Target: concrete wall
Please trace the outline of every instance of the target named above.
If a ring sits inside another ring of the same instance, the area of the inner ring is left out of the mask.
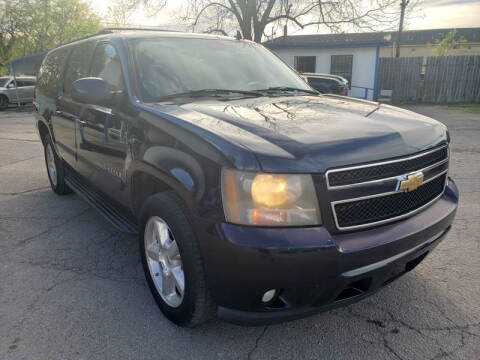
[[[365,91],[367,91],[367,98],[373,100],[373,92],[375,80],[376,48],[343,48],[321,49],[272,49],[281,59],[294,68],[294,56],[316,56],[316,73],[330,73],[330,64],[332,55],[353,55],[352,74],[351,88],[348,95],[361,98],[365,98]]]

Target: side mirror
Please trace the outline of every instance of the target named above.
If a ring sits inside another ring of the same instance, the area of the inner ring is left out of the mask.
[[[75,102],[87,104],[91,104],[103,106],[107,107],[112,105],[114,97],[110,91],[108,83],[104,80],[100,78],[90,77],[75,80],[72,84],[72,98]]]
[[[10,89],[15,88],[15,84],[16,83],[12,82],[8,84],[7,88]]]

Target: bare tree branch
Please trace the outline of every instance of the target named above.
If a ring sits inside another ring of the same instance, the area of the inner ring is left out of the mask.
[[[232,11],[232,9],[228,7],[223,4],[215,2],[212,2],[206,5],[199,11],[193,24],[194,26],[197,25],[197,24],[199,20],[202,15],[209,7],[216,6],[222,7],[230,11]]]
[[[281,27],[289,25],[296,29],[314,26],[334,32],[357,31],[364,29],[375,30],[382,30],[395,27],[398,22],[399,7],[397,0],[328,0],[188,0],[185,11],[181,18],[183,22],[189,23],[192,29],[203,31],[222,30],[222,34],[235,34],[239,28],[244,38],[260,42],[267,32]],[[145,2],[149,5],[158,0],[122,0]],[[411,0],[417,2],[421,0]]]

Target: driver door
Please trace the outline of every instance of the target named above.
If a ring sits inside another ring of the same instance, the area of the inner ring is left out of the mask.
[[[79,116],[80,120],[77,132],[77,151],[78,167],[81,173],[87,174],[94,184],[102,191],[118,201],[122,202],[125,179],[125,161],[127,150],[127,126],[126,119],[119,110],[120,106],[115,105],[107,107],[91,104],[85,104]],[[91,67],[90,76],[101,78],[109,84],[110,91],[117,93],[120,99],[125,93],[124,81],[120,59],[116,49],[111,43],[101,42],[96,46]]]

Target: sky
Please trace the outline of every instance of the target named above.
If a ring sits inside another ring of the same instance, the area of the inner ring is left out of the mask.
[[[480,27],[480,0],[425,0],[421,6],[423,7],[424,18],[415,19],[411,21],[409,28],[413,29],[447,28],[470,27]]]
[[[408,22],[406,30],[425,29],[449,28],[470,27],[480,27],[480,0],[420,0],[420,5]],[[157,25],[169,26],[176,25],[171,22],[171,14],[176,12],[181,4],[187,0],[170,0],[168,8],[154,18],[148,16],[141,11],[135,14],[132,19],[132,23],[152,26]],[[92,6],[101,16],[106,16],[108,7],[115,0],[87,0]],[[294,30],[293,32],[299,34],[305,34],[318,32],[314,26],[303,30]]]

